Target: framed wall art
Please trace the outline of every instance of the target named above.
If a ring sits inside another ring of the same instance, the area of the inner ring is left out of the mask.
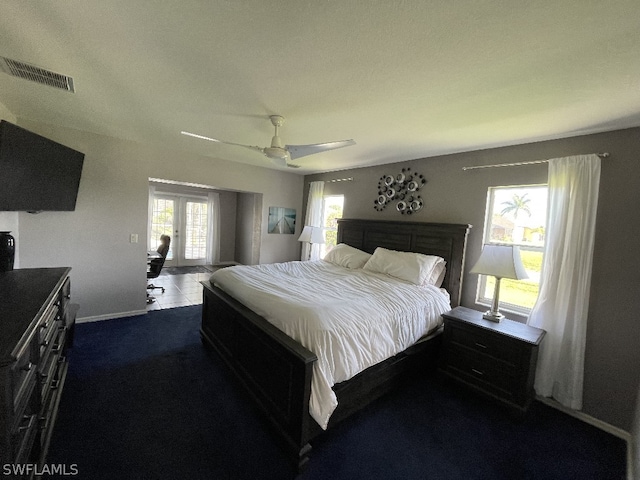
[[[268,233],[279,234],[294,234],[296,222],[296,211],[297,210],[283,207],[269,207],[268,224]]]

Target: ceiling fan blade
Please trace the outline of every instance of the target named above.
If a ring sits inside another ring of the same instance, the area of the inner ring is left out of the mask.
[[[205,136],[184,131],[181,131],[181,134],[188,136],[213,142],[218,143],[242,147],[254,150],[264,154],[264,149],[260,147],[241,144],[230,142],[220,140]]]
[[[294,159],[322,152],[351,146],[357,143],[351,139],[350,140],[346,140],[323,143],[306,145],[286,145],[285,148],[289,153],[291,158]]]

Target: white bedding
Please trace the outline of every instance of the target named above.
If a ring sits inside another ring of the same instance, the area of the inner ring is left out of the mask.
[[[404,350],[441,323],[440,314],[450,309],[449,296],[446,291],[430,285],[418,286],[383,274],[345,268],[320,260],[311,262],[291,262],[250,266],[233,266],[216,271],[209,280],[316,354],[319,360],[314,364],[311,389],[310,414],[322,428],[326,429],[330,417],[337,405],[337,399],[331,387],[354,376],[368,367],[378,363]]]

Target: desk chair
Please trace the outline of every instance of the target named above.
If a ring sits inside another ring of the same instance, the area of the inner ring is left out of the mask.
[[[160,274],[168,254],[171,240],[168,235],[161,235],[160,239],[161,243],[157,250],[157,256],[149,256],[148,261],[147,279],[157,278]],[[156,286],[151,283],[147,285],[147,290],[161,289],[163,294],[166,289],[162,286]],[[147,292],[147,303],[151,303],[156,299]]]

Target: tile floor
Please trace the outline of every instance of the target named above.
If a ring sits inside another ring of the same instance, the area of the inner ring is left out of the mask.
[[[156,300],[152,303],[147,305],[147,311],[194,305],[202,304],[202,292],[203,288],[200,282],[209,279],[211,272],[205,273],[191,273],[162,275],[155,279],[148,281],[156,286],[162,286],[166,289],[164,293],[159,289],[147,290]]]

